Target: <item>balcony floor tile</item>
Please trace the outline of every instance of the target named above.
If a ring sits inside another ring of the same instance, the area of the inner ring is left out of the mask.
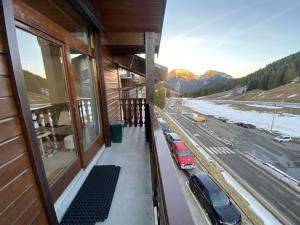
[[[96,224],[115,225],[154,225],[154,220],[152,202],[152,197],[151,174],[149,148],[148,143],[145,142],[145,129],[140,127],[132,127],[124,129],[123,143],[112,143],[112,147],[106,148],[96,165],[114,165],[121,166],[121,170],[108,218],[103,222],[96,223]]]

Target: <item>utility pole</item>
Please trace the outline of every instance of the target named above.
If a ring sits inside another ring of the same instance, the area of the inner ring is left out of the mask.
[[[275,109],[274,110],[273,117],[271,125],[271,131],[272,133],[272,129],[273,127],[274,121],[276,114],[276,108],[277,110],[276,105],[275,103]]]

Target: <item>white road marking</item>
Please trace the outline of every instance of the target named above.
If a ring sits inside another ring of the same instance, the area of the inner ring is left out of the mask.
[[[229,154],[235,153],[229,149],[225,147],[222,147],[223,150]]]
[[[235,153],[235,152],[227,147],[224,147],[233,154]]]
[[[213,154],[234,154],[235,152],[226,147],[206,147],[205,149],[209,152]]]
[[[200,135],[197,133],[192,134],[196,137],[198,137]]]
[[[217,152],[211,147],[209,147],[209,148],[211,152],[212,150],[213,154],[217,154]]]
[[[210,154],[214,154],[209,148],[205,147],[205,150]]]
[[[188,184],[188,181],[185,182],[185,183],[187,187],[188,190],[193,197],[193,198],[195,201],[197,205],[205,216],[204,216],[208,224],[211,224],[210,220],[206,217],[208,216],[207,214],[200,205],[198,201],[193,193],[190,188]]]
[[[212,147],[217,153],[218,154],[222,154],[223,152],[219,149],[216,147]]]
[[[221,147],[218,147],[218,150],[219,148],[221,152],[222,150],[223,154],[228,154],[230,152],[227,152],[227,150]]]

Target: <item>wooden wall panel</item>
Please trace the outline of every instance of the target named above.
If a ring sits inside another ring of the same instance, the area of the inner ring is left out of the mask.
[[[118,71],[117,65],[115,65],[112,61],[112,57],[107,48],[103,48],[102,52],[103,54],[103,66],[105,85],[106,89],[107,101],[107,106],[109,121],[110,122],[114,120],[117,120],[121,118],[120,113],[120,101],[119,103],[120,95],[120,85]]]
[[[0,55],[0,74],[3,75],[7,75],[8,73],[6,58],[4,55]],[[4,51],[3,46],[2,47],[0,43],[0,52]],[[0,38],[0,42],[2,39],[3,38]]]
[[[26,151],[26,147],[24,137],[22,136],[18,136],[14,138],[12,138],[4,142],[0,143],[0,167],[5,163],[17,157]]]
[[[17,115],[17,111],[14,98],[12,97],[9,97],[5,98],[0,98],[0,119],[5,119],[3,118],[11,117]]]
[[[0,75],[0,97],[5,97],[12,96],[13,94],[11,82],[9,78],[8,77],[4,77]]]
[[[17,107],[17,102],[15,98],[16,94],[12,81],[14,80],[8,66],[10,61],[6,50],[7,42],[6,33],[3,32],[3,14],[0,13],[0,72],[0,224],[16,224],[25,225],[34,223],[37,224],[48,224],[45,209],[42,202],[36,178],[33,172],[32,162],[30,159],[27,146],[23,134],[26,132],[23,128],[20,120],[21,116]]]
[[[0,121],[0,130],[6,132],[0,132],[0,143],[8,139],[12,138],[21,134],[22,133],[21,126],[20,122],[18,117],[10,117],[12,118],[8,118],[1,120]]]

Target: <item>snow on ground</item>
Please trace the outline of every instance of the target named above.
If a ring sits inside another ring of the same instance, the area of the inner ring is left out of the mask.
[[[244,199],[248,202],[251,209],[263,220],[265,225],[280,225],[281,223],[267,210],[250,194],[233,178],[232,177],[231,175],[224,171],[222,174],[225,179],[239,194],[243,196]]]
[[[291,98],[299,96],[297,95],[299,94],[294,94],[287,97],[288,99]]]
[[[282,107],[276,106],[263,105],[251,104],[246,104],[246,105],[258,108],[274,109],[282,109]]]
[[[273,113],[263,112],[253,111],[255,110],[249,111],[244,111],[236,109],[227,104],[216,104],[212,102],[203,100],[184,100],[183,102],[184,106],[190,107],[193,110],[203,114],[209,115],[213,115],[217,117],[224,117],[234,122],[241,122],[254,124],[256,127],[268,130],[270,130],[271,125],[273,117]],[[289,135],[293,137],[300,137],[300,115],[282,114],[280,115],[276,115],[273,126],[273,130],[285,134]]]
[[[278,98],[282,96],[284,94],[280,94],[275,97]]]

